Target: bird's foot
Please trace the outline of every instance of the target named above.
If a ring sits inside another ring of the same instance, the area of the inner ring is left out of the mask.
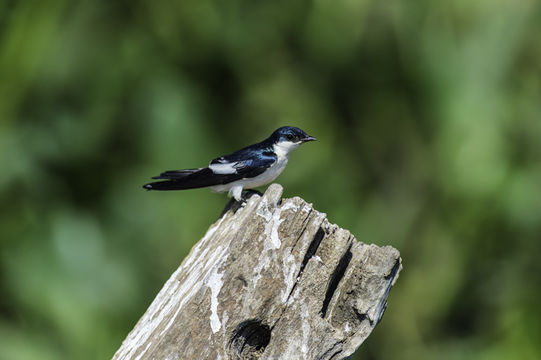
[[[264,195],[260,192],[256,190],[252,189],[246,189],[242,191],[240,201],[245,205],[249,198],[250,198],[254,195],[257,195],[262,196]]]
[[[231,210],[234,213],[241,208],[245,207],[247,203],[247,202],[252,196],[256,194],[260,196],[264,195],[259,191],[250,189],[245,189],[247,190],[243,190],[238,199],[236,197],[232,197],[224,209],[221,215],[219,216],[221,217],[226,213]]]

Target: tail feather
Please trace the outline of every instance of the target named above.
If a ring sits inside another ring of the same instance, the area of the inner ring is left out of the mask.
[[[179,190],[188,189],[182,181],[174,180],[164,180],[166,181],[161,181],[153,182],[146,184],[142,187],[148,190],[160,190],[164,191],[169,190]]]
[[[175,170],[170,170],[163,172],[158,176],[152,177],[152,179],[181,179],[200,171],[204,169],[202,168],[197,168],[197,169]]]
[[[203,168],[201,169],[196,169],[173,171],[168,171],[163,173],[158,177],[154,177],[154,179],[163,179],[163,181],[152,182],[144,185],[143,188],[150,190],[181,190],[206,187],[221,184],[228,180],[227,176],[216,174],[208,168]]]

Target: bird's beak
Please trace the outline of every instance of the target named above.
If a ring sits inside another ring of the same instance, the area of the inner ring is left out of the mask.
[[[304,138],[303,137],[302,142],[316,141],[317,140],[316,138],[311,136],[308,136]]]

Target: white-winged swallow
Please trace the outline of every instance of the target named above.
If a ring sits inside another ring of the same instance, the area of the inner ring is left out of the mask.
[[[290,152],[306,142],[317,140],[298,128],[289,126],[285,126],[274,131],[271,136],[261,142],[244,148],[228,155],[222,156],[211,161],[208,167],[192,169],[166,171],[152,178],[161,180],[143,185],[146,190],[180,190],[197,188],[210,187],[211,191],[220,193],[228,191],[229,195],[234,197],[237,201],[241,201],[242,190],[255,188],[269,183],[276,179],[284,169],[288,162]]]

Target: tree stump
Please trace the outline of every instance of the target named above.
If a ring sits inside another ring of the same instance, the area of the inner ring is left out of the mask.
[[[167,359],[341,359],[349,357],[368,336],[381,319],[386,308],[388,294],[401,269],[401,259],[398,251],[390,246],[381,247],[359,243],[348,231],[328,222],[325,214],[315,210],[301,198],[281,199],[282,187],[272,183],[263,196],[253,195],[242,208],[236,202],[213,224],[170,278],[114,356],[114,360]]]

